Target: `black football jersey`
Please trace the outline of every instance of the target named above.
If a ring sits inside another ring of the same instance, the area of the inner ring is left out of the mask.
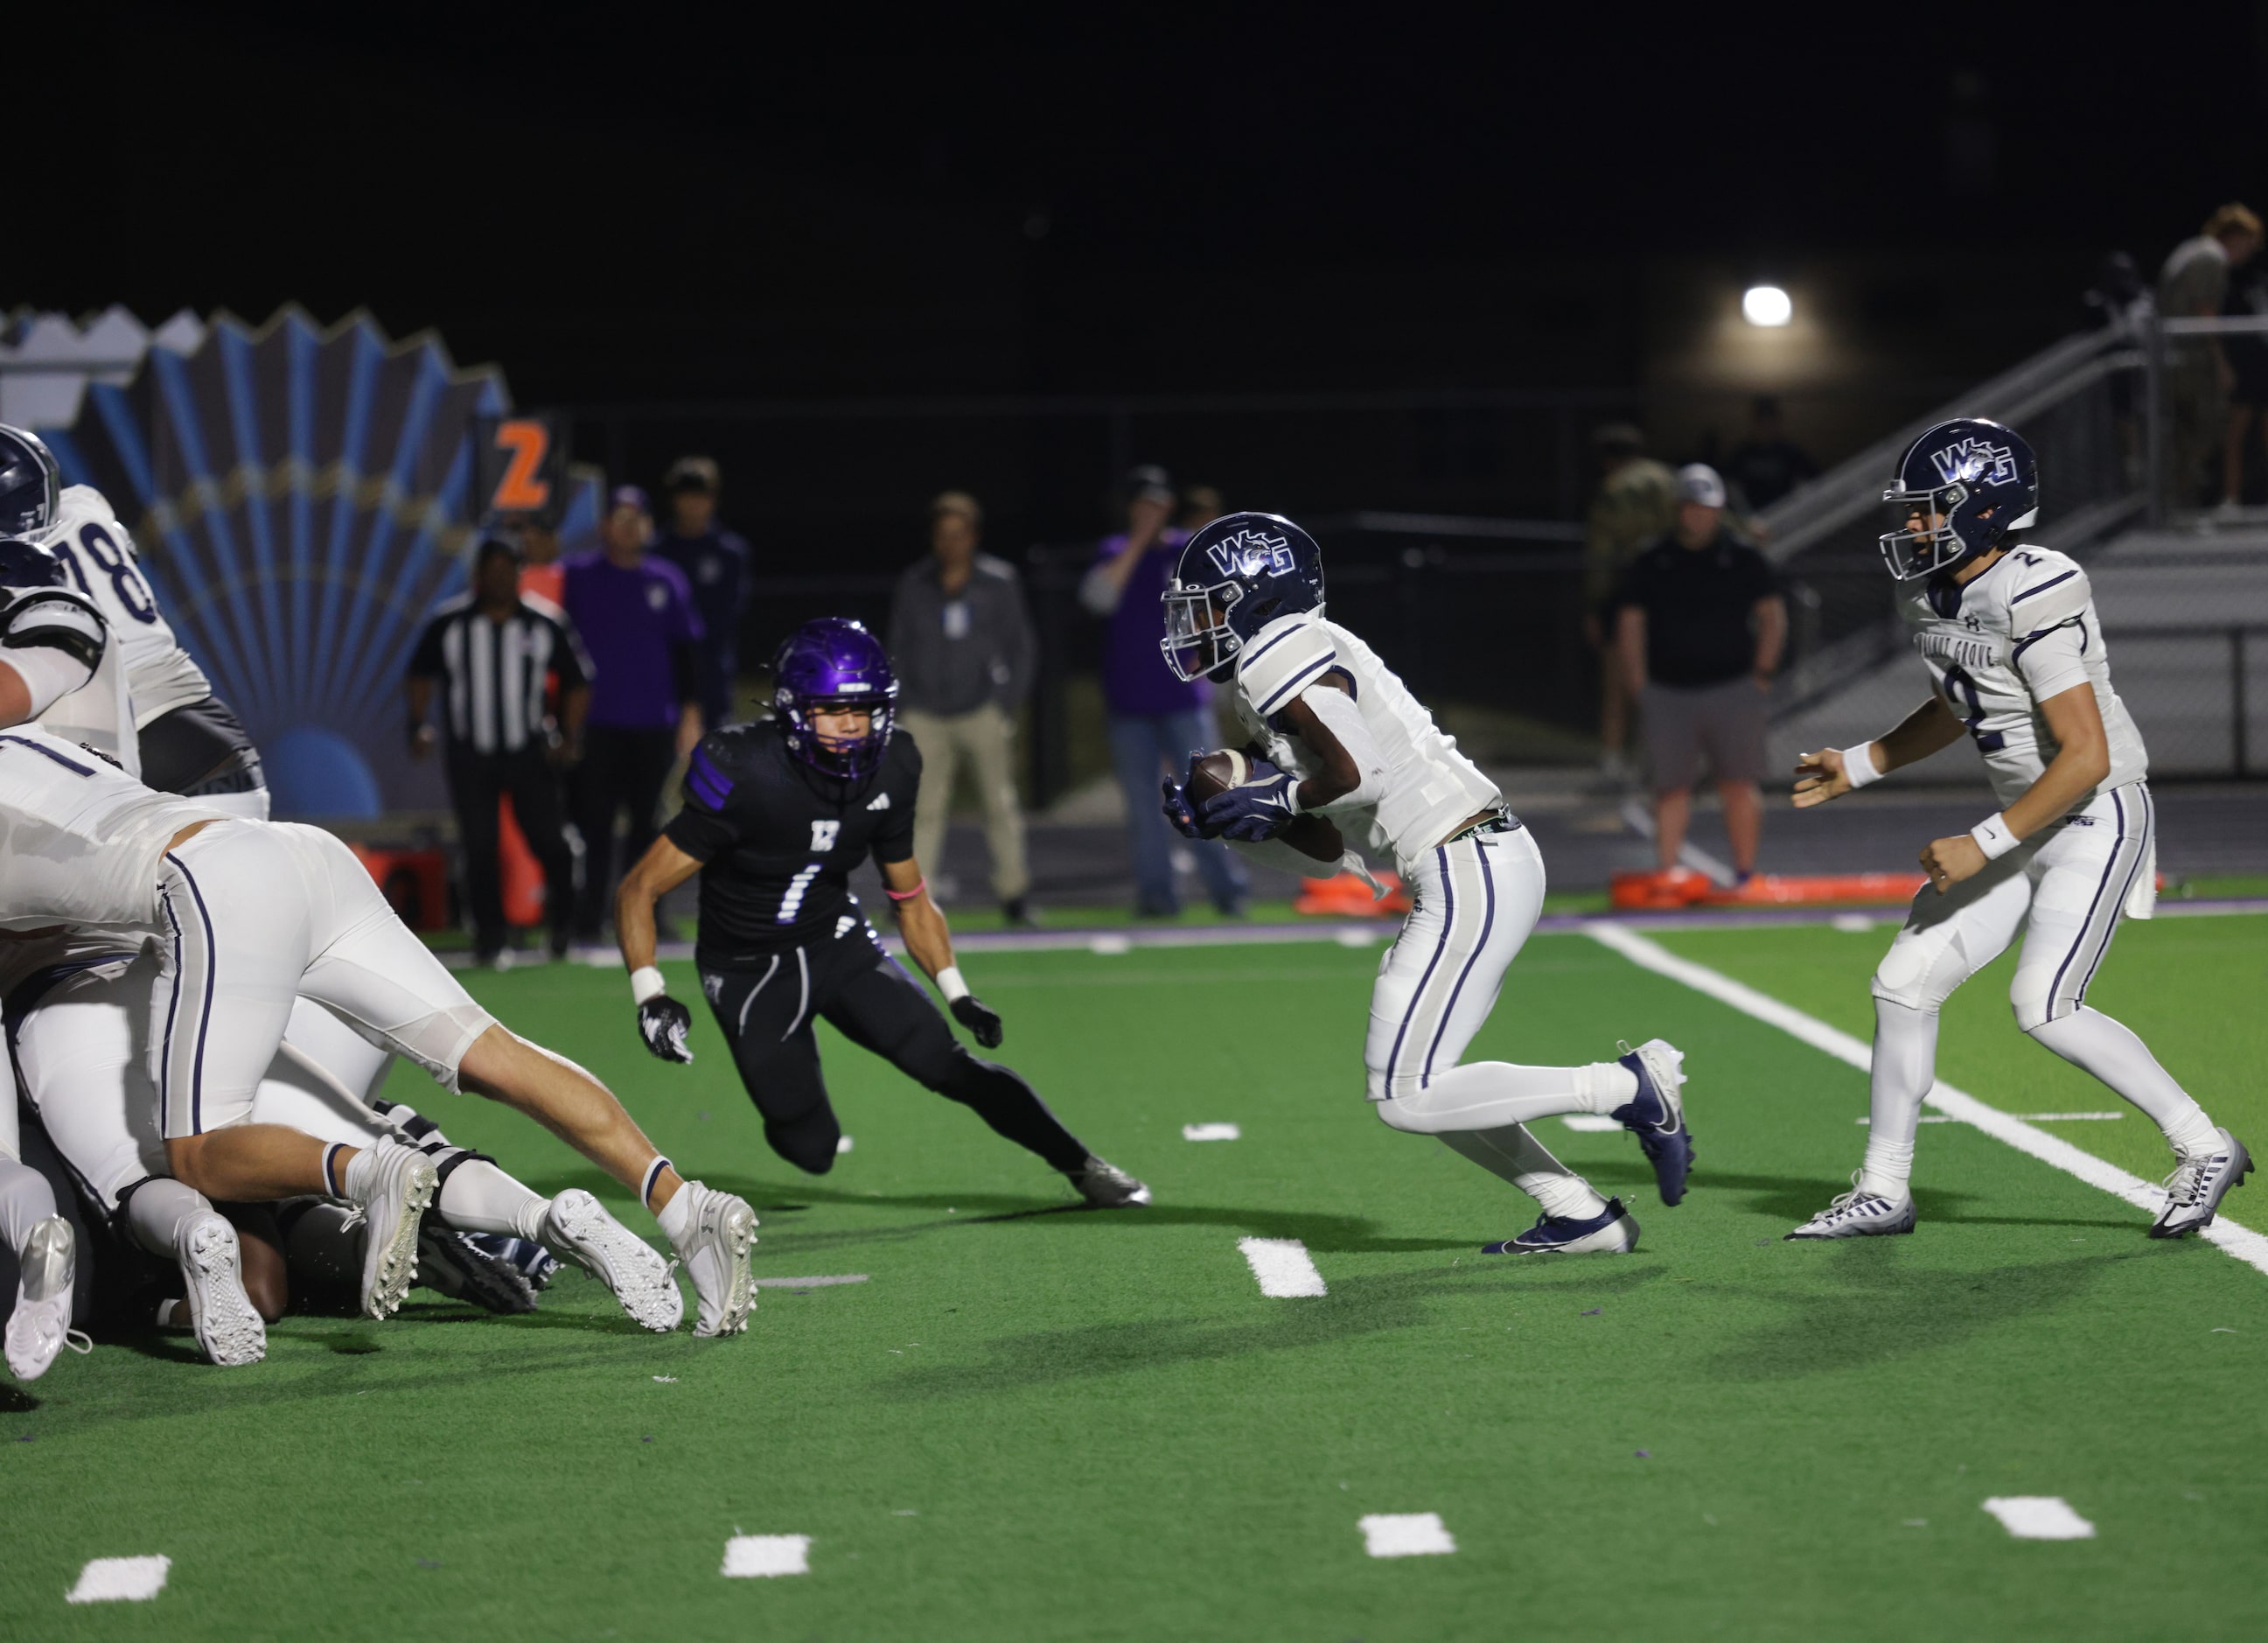
[[[849,875],[870,853],[879,865],[910,859],[921,756],[909,734],[897,729],[877,770],[858,783],[824,776],[793,757],[776,720],[733,726],[705,737],[688,763],[682,809],[664,831],[675,846],[701,863],[696,960],[705,967],[726,969],[834,936],[843,918],[864,919],[863,910],[848,888]]]

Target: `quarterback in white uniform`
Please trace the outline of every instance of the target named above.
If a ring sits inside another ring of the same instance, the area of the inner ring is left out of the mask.
[[[1954,990],[2024,933],[2010,997],[2019,1028],[2142,1109],[2164,1131],[2176,1161],[2152,1237],[2178,1238],[2211,1222],[2222,1198],[2252,1168],[2244,1146],[2213,1122],[2128,1028],[2084,1003],[2121,917],[2149,917],[2154,900],[2154,818],[2143,741],[2114,689],[2086,571],[2068,556],[2016,539],[2037,515],[2036,459],[2022,438],[1995,422],[1963,418],[1929,429],[1906,450],[1885,500],[1900,526],[1880,539],[1893,576],[1927,581],[1904,611],[1936,688],[1931,698],[1877,741],[1803,755],[1797,767],[1796,806],[1822,804],[1970,735],[1984,758],[1999,810],[1966,834],[1933,841],[1920,855],[1928,880],[1871,984],[1876,1006],[1869,1137],[1853,1189],[1788,1236],[1805,1240],[1912,1232],[1916,1221],[1909,1184],[1920,1105],[1933,1082],[1940,1009]]]
[[[1228,686],[1233,714],[1251,743],[1250,776],[1192,810],[1181,786],[1167,782],[1167,818],[1188,836],[1223,836],[1296,870],[1314,872],[1309,858],[1339,859],[1339,823],[1353,829],[1372,851],[1392,857],[1415,899],[1412,912],[1382,962],[1373,995],[1365,1052],[1368,1096],[1388,1125],[1431,1135],[1536,1198],[1543,1213],[1534,1228],[1487,1249],[1493,1253],[1622,1251],[1634,1247],[1638,1229],[1618,1199],[1606,1199],[1553,1157],[1524,1126],[1544,1116],[1580,1113],[1609,1115],[1638,1135],[1667,1205],[1681,1201],[1693,1154],[1679,1095],[1682,1054],[1659,1039],[1610,1061],[1571,1068],[1459,1061],[1497,1000],[1504,976],[1540,916],[1546,875],[1532,835],[1506,811],[1501,795],[1365,643],[1324,616],[1321,553],[1307,534],[1281,516],[1243,512],[1211,521],[1189,541],[1165,596],[1166,659],[1184,680],[1204,676]]]

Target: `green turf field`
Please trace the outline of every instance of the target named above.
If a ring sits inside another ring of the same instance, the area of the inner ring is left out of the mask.
[[[867,1283],[764,1294],[750,1335],[718,1344],[640,1333],[579,1273],[562,1276],[534,1317],[498,1321],[419,1293],[397,1323],[293,1318],[274,1328],[265,1365],[223,1373],[158,1337],[107,1344],[0,1402],[6,1507],[0,1636],[30,1638],[1481,1639],[2257,1637],[2267,1632],[2268,1277],[2211,1246],[2146,1241],[2139,1212],[1960,1124],[1922,1131],[1919,1236],[1854,1245],[1788,1245],[1779,1234],[1840,1189],[1864,1142],[1862,1074],[1575,934],[1532,942],[1476,1054],[1580,1062],[1657,1032],[1686,1048],[1700,1169],[1685,1205],[1664,1211],[1628,1138],[1543,1126],[1550,1143],[1635,1205],[1646,1238],[1636,1255],[1529,1266],[1476,1253],[1526,1222],[1524,1199],[1432,1142],[1386,1131],[1361,1101],[1359,1035],[1375,953],[1319,945],[971,956],[970,979],[1008,1018],[1008,1055],[1092,1143],[1157,1189],[1149,1212],[1071,1212],[1057,1180],[975,1121],[836,1042],[829,1065],[853,1152],[820,1182],[772,1160],[703,1020],[689,1071],[644,1057],[619,974],[542,968],[475,980],[507,1021],[594,1066],[688,1170],[747,1194],[763,1217],[759,1274],[869,1278]],[[2260,1007],[2268,919],[2225,917],[2128,926],[2092,1000],[2133,1020],[2221,1118],[2268,1144]],[[1664,944],[1861,1035],[1886,926],[1681,933]],[[2004,967],[1976,981],[1948,1014],[1945,1076],[2008,1111],[2111,1109],[2117,1101],[2022,1039],[2007,1016]],[[602,1185],[579,1160],[508,1113],[438,1095],[423,1105],[541,1186]],[[91,1557],[170,1556],[170,1582],[152,1602],[68,1607],[63,1598]],[[1303,1241],[1329,1294],[1265,1299],[1236,1247],[1246,1234]],[[2015,1541],[1979,1505],[2011,1495],[2060,1495],[2098,1529],[2084,1542]],[[734,1534],[811,1536],[807,1574],[725,1580],[718,1565]],[[1453,1555],[1366,1557],[1361,1516],[1431,1512],[1455,1539]],[[2052,1126],[2138,1174],[2162,1172],[2144,1120]],[[2268,1181],[2230,1199],[2233,1219],[2268,1227]],[[1183,1124],[1236,1123],[1235,1142],[1184,1142]]]

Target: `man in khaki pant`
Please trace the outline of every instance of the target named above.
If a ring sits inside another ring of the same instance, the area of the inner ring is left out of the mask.
[[[915,855],[926,872],[939,872],[956,775],[964,759],[972,765],[983,806],[994,891],[1009,924],[1028,925],[1035,922],[1027,898],[1029,877],[1012,763],[1014,714],[1031,685],[1036,649],[1017,572],[1005,561],[977,552],[983,514],[975,498],[950,490],[935,498],[931,509],[932,552],[902,574],[894,595],[887,643],[902,691],[900,723],[913,737],[924,759],[916,811]]]

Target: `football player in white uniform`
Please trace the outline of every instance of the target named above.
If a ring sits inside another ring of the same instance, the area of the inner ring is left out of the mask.
[[[418,1223],[438,1183],[433,1163],[391,1135],[364,1146],[251,1120],[252,1104],[280,1045],[297,995],[323,1004],[454,1090],[466,1084],[535,1116],[642,1195],[687,1263],[700,1304],[699,1334],[743,1329],[752,1296],[747,1261],[755,1218],[740,1200],[681,1180],[602,1087],[578,1068],[503,1030],[405,929],[346,847],[320,829],[218,817],[190,800],[155,793],[70,743],[30,727],[0,733],[0,930],[68,926],[76,933],[136,946],[154,939],[165,984],[151,992],[147,1043],[165,1152],[175,1179],[214,1198],[247,1202],[309,1194],[346,1198],[363,1208],[369,1222],[362,1294],[372,1316],[387,1315],[414,1277]],[[24,723],[48,705],[14,670],[5,673],[0,725]]]
[[[1303,529],[1277,515],[1241,512],[1211,521],[1187,542],[1164,599],[1166,660],[1185,681],[1204,676],[1228,686],[1234,717],[1251,742],[1249,778],[1210,798],[1196,815],[1179,784],[1166,782],[1165,814],[1186,836],[1224,836],[1297,870],[1314,871],[1286,837],[1316,830],[1295,825],[1314,814],[1351,826],[1372,850],[1392,856],[1416,903],[1374,984],[1365,1052],[1368,1094],[1382,1121],[1401,1131],[1429,1134],[1536,1198],[1543,1214],[1532,1229],[1487,1248],[1491,1253],[1623,1251],[1635,1246],[1638,1228],[1619,1199],[1604,1198],[1555,1158],[1524,1126],[1544,1116],[1580,1113],[1609,1115],[1639,1137],[1666,1205],[1680,1202],[1693,1155],[1680,1100],[1682,1052],[1656,1038],[1614,1060],[1572,1068],[1459,1062],[1542,910],[1545,871],[1533,836],[1506,810],[1501,795],[1366,644],[1324,615],[1321,550]]]
[[[2175,1153],[2166,1203],[2149,1235],[2175,1239],[2211,1223],[2222,1198],[2252,1168],[2245,1146],[2206,1115],[2127,1027],[2084,1004],[2121,916],[2148,917],[2154,901],[2154,818],[2141,738],[2114,689],[2086,571],[2067,556],[2017,540],[2036,517],[2040,489],[2034,452],[2012,429],[1982,419],[1959,419],[1929,429],[1907,449],[1885,498],[1898,526],[1880,539],[1891,573],[1903,582],[1927,578],[1904,612],[1936,688],[1931,698],[1875,742],[1803,755],[1797,766],[1794,804],[1818,806],[1970,735],[1984,756],[1999,809],[1967,834],[1932,841],[1919,857],[1929,879],[1871,983],[1876,1010],[1869,1137],[1853,1188],[1788,1236],[1810,1240],[1912,1232],[1916,1222],[1909,1183],[1920,1106],[1933,1083],[1940,1009],[1954,990],[2024,933],[2011,996],[2017,1024],[2038,1043],[2093,1074],[2159,1124]]]

